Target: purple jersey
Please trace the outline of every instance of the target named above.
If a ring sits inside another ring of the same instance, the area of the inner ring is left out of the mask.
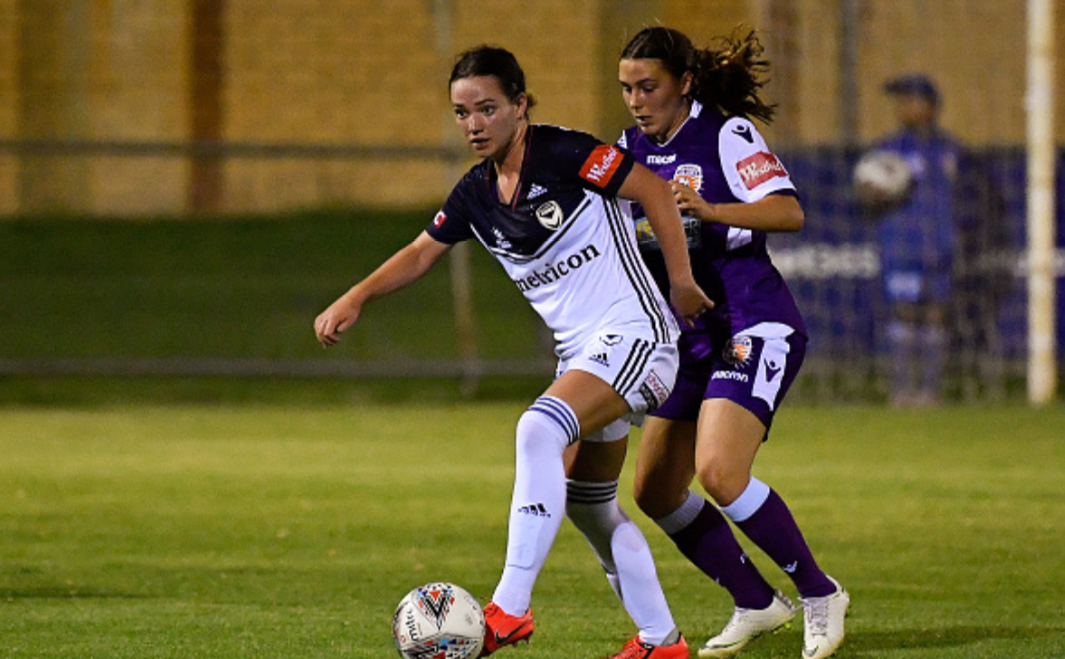
[[[701,317],[692,328],[684,327],[681,347],[686,359],[701,359],[736,334],[764,322],[783,323],[806,335],[803,319],[786,284],[768,255],[765,232],[685,218],[692,268],[696,281],[715,304],[715,308]],[[686,183],[711,203],[751,203],[773,193],[797,194],[786,171],[749,119],[727,116],[694,102],[686,121],[666,144],[656,144],[635,127],[627,129],[617,143],[633,154],[637,160],[665,179]],[[660,289],[668,299],[668,277],[661,251],[641,208],[634,206],[633,213],[640,250]]]

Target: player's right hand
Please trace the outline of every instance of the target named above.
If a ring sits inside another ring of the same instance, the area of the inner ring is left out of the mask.
[[[358,319],[360,307],[351,305],[342,297],[335,302],[318,316],[314,323],[314,327],[317,340],[326,348],[336,345],[340,340],[340,334],[350,328]]]
[[[693,326],[695,320],[704,313],[710,310],[715,306],[693,279],[680,283],[671,281],[670,296],[670,301],[677,313],[689,327]]]

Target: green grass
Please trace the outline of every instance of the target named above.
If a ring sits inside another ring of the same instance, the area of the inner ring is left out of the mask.
[[[135,371],[137,365],[170,373],[212,360],[241,360],[242,372],[297,363],[306,370],[338,372],[368,363],[392,365],[456,360],[460,355],[450,288],[450,260],[443,262],[415,285],[371,304],[337,349],[324,352],[313,338],[312,321],[330,302],[423,230],[436,209],[403,211],[363,209],[296,212],[267,216],[127,218],[89,217],[0,217],[0,366],[6,373],[37,373],[16,383],[0,378],[0,403],[61,401],[54,393],[68,391],[73,402],[106,396],[39,375],[64,371],[104,374],[106,369]],[[542,323],[495,261],[476,243],[469,248],[476,357],[486,360],[551,361],[549,339]],[[870,356],[854,355],[857,361],[844,369],[815,335],[803,376],[795,384],[790,399],[815,402],[847,400],[884,401],[883,367],[874,373]],[[118,390],[120,398],[146,400],[138,378],[125,378],[133,387],[111,384],[109,378],[95,378],[103,390]],[[176,388],[183,399],[215,397],[216,386],[197,393],[187,379]],[[1010,377],[1006,392],[1011,400],[1024,400],[1023,378]],[[959,396],[959,383],[950,376],[944,384],[951,401]],[[146,386],[161,393],[160,402],[170,402],[172,386]],[[351,388],[333,379],[344,393]]]
[[[435,578],[456,581],[483,599],[490,595],[502,564],[512,465],[511,433],[522,402],[321,405],[293,398],[274,404],[220,405],[202,401],[171,405],[5,406],[0,415],[0,656],[63,658],[393,657],[388,627],[392,607],[410,587]],[[852,591],[853,609],[841,658],[1045,658],[1065,656],[1062,475],[1065,471],[1065,408],[956,408],[902,413],[873,408],[795,408],[783,412],[756,468],[788,500],[822,565]],[[509,657],[575,658],[605,656],[633,632],[582,538],[566,524],[534,593],[538,630],[531,645],[504,652]],[[622,499],[648,535],[676,618],[693,643],[726,622],[731,608],[724,592],[701,577],[631,505],[631,465],[623,478]],[[744,655],[753,658],[800,657],[801,633],[797,628],[754,643]],[[755,551],[755,559],[775,584],[793,593],[781,572]]]
[[[241,217],[221,219],[165,218],[138,221],[101,218],[24,218],[0,222],[0,359],[88,359],[201,358],[374,360],[455,358],[457,350],[446,261],[416,285],[371,306],[341,347],[327,355],[315,342],[311,322],[333,300],[423,230],[436,210],[420,211],[307,212],[275,217]],[[515,287],[483,250],[476,247],[470,250],[480,357],[528,358],[539,354],[537,319]]]

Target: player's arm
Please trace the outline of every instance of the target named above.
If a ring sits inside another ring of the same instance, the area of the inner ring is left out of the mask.
[[[745,203],[709,203],[688,186],[676,181],[671,181],[670,186],[679,209],[683,214],[695,217],[704,222],[713,222],[735,227],[772,232],[796,232],[802,229],[805,220],[804,211],[798,199],[790,194],[770,194],[756,201]]]
[[[673,306],[683,319],[689,323],[703,312],[713,307],[713,303],[697,285],[691,271],[687,245],[681,218],[667,182],[642,165],[635,164],[619,188],[619,196],[634,200],[642,206],[663,253],[670,280],[670,295]]]
[[[732,117],[719,129],[717,149],[721,170],[733,196],[738,201],[734,203],[708,203],[694,190],[680,183],[670,183],[674,198],[683,213],[697,218],[704,222],[712,222],[738,228],[771,232],[795,232],[801,229],[806,219],[789,175],[777,156],[772,153],[761,134],[749,119],[742,117]]]
[[[372,300],[400,289],[416,281],[429,271],[452,246],[435,240],[423,231],[416,239],[393,255],[372,273],[341,296],[316,318],[314,325],[317,340],[325,347],[336,345],[340,339],[339,334],[347,330],[357,321],[363,305]]]

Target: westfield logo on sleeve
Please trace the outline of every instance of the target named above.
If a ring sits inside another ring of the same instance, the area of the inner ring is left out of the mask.
[[[777,157],[771,153],[760,151],[738,162],[736,166],[738,172],[745,187],[750,190],[776,177],[786,177],[787,173],[784,167]]]

